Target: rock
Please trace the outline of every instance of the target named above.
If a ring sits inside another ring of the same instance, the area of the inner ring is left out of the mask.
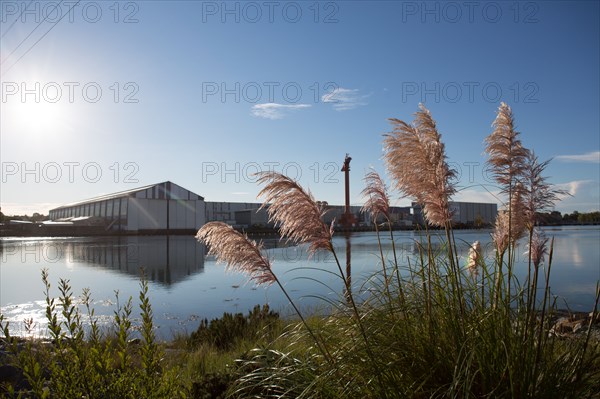
[[[565,317],[560,317],[554,324],[550,330],[551,334],[561,337],[566,337],[573,334],[586,332],[591,323],[593,330],[593,336],[598,328],[597,326],[600,322],[600,313],[596,314],[595,318],[592,322],[593,312],[588,314],[584,313],[562,313]]]

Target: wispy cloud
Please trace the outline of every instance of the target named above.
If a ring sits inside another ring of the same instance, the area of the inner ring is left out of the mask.
[[[333,108],[338,111],[352,110],[360,106],[367,105],[366,99],[370,95],[361,95],[358,89],[348,89],[339,87],[330,92],[323,95],[321,100],[325,103],[329,103],[333,104]]]
[[[571,196],[576,196],[580,190],[584,187],[588,186],[590,184],[595,182],[591,180],[577,180],[575,181],[568,182],[566,183],[556,184],[556,187],[563,190],[567,191]],[[560,197],[563,198],[565,197]]]
[[[572,212],[575,210],[582,212],[586,212],[597,211],[600,206],[600,199],[598,195],[600,187],[599,181],[589,180],[578,180],[559,184],[555,186],[566,191],[571,195],[560,196],[560,201],[557,205],[557,209],[563,212]]]
[[[560,155],[555,157],[556,160],[567,162],[583,162],[596,163],[600,163],[600,151],[593,152],[589,152],[584,154],[574,155]]]
[[[267,119],[275,120],[284,118],[289,112],[297,110],[311,107],[311,104],[289,104],[267,103],[262,104],[257,104],[253,106],[251,111],[253,115],[259,117]]]

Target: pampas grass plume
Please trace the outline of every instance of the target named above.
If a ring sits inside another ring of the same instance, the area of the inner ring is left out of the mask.
[[[445,148],[437,129],[436,124],[427,108],[420,103],[420,109],[415,115],[415,120],[412,124],[396,119],[389,119],[394,128],[392,132],[384,136],[384,159],[388,170],[395,183],[395,187],[404,194],[409,197],[415,198],[418,203],[422,205],[425,218],[431,225],[443,227],[451,222],[451,214],[449,208],[449,199],[456,191],[455,187],[451,180],[455,175],[455,171],[449,167],[446,161]]]
[[[221,222],[209,222],[199,229],[196,236],[198,240],[204,242],[208,247],[208,254],[216,256],[218,262],[226,263],[228,268],[247,274],[257,285],[265,284],[269,285],[276,281],[271,268],[270,260],[262,254],[262,244],[258,244],[243,234],[235,230],[231,226]]]
[[[377,219],[380,214],[384,216],[389,223],[390,219],[390,215],[389,211],[390,207],[389,202],[389,197],[387,192],[387,188],[380,176],[375,170],[372,170],[366,174],[364,178],[366,185],[361,194],[366,200],[361,211],[370,213],[373,219],[374,223],[377,223]]]
[[[260,209],[266,208],[271,221],[279,226],[281,235],[296,244],[309,244],[308,253],[312,256],[317,250],[332,250],[333,222],[329,227],[321,220],[325,212],[315,200],[310,192],[306,191],[295,181],[286,176],[276,172],[263,172],[258,174],[258,184],[266,184],[257,196],[265,198]]]

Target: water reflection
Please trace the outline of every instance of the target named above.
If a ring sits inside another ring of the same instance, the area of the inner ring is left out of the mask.
[[[146,277],[151,281],[169,286],[185,279],[194,274],[203,272],[204,268],[205,247],[189,237],[181,236],[139,236],[134,237],[114,237],[87,239],[39,240],[3,240],[0,244],[2,263],[17,263],[26,264],[33,263],[50,266],[54,264],[64,264],[69,270],[78,265],[82,265],[96,268],[100,267],[127,274],[138,279],[140,275],[140,269],[144,269]]]

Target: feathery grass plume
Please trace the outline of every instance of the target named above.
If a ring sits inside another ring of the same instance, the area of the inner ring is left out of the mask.
[[[258,196],[264,196],[265,200],[261,209],[268,205],[267,211],[272,222],[279,226],[280,234],[296,244],[309,244],[308,252],[311,257],[317,250],[327,250],[333,254],[340,278],[344,281],[347,299],[351,307],[361,334],[367,346],[367,350],[372,361],[376,361],[368,342],[368,338],[357,306],[352,293],[349,276],[345,276],[332,243],[333,230],[333,221],[329,227],[322,221],[324,211],[315,200],[310,192],[306,191],[295,181],[286,176],[276,172],[261,172],[257,181],[260,184],[266,183],[265,187],[259,192]],[[382,377],[377,375],[378,380]]]
[[[513,188],[513,190],[510,202],[511,222],[511,243],[514,244],[525,235],[526,227],[524,200],[526,190],[524,186],[521,182],[517,182]]]
[[[533,264],[537,269],[541,263],[542,263],[547,252],[547,245],[548,239],[542,231],[538,229],[534,229],[532,239],[529,245],[529,251]]]
[[[300,311],[282,284],[272,270],[270,260],[262,254],[262,244],[258,244],[243,234],[234,230],[231,226],[221,222],[209,222],[199,229],[196,238],[208,246],[208,255],[217,255],[217,261],[226,263],[228,268],[240,271],[249,275],[251,280],[255,281],[257,285],[277,283],[280,288],[298,315],[322,354],[329,362],[333,362],[332,357],[308,324]]]
[[[525,221],[528,229],[531,231],[535,225],[536,221],[536,214],[551,209],[558,200],[560,195],[568,195],[567,191],[553,188],[542,174],[550,160],[540,163],[534,151],[528,151],[526,158],[525,168],[523,172],[523,182],[525,186],[525,191],[523,201]]]
[[[390,221],[389,207],[389,197],[387,192],[387,188],[380,176],[375,170],[372,170],[364,176],[364,180],[367,186],[362,190],[361,195],[366,198],[366,200],[362,208],[362,212],[366,212],[370,213],[373,219],[374,223],[377,223],[377,219],[380,214],[383,215],[388,222]]]
[[[391,303],[391,294],[389,288],[389,283],[381,241],[378,223],[377,219],[381,213],[388,223],[390,234],[392,234],[391,223],[389,209],[389,197],[387,192],[387,188],[380,176],[375,170],[372,170],[365,175],[364,180],[367,186],[362,190],[361,194],[366,200],[361,210],[361,212],[370,214],[374,224],[377,236],[379,250],[381,259],[386,291]],[[401,292],[400,278],[397,268],[397,260],[394,247],[395,270],[398,280],[398,288]],[[394,245],[393,235],[391,235],[392,240],[392,245]]]
[[[264,196],[264,202],[260,209],[267,208],[270,220],[279,226],[281,235],[287,237],[289,241],[298,244],[309,244],[308,252],[311,256],[320,249],[331,251],[333,247],[331,241],[333,234],[333,223],[329,227],[321,220],[325,212],[317,203],[310,192],[304,190],[296,181],[276,172],[261,172],[257,181],[260,184],[266,183],[265,187],[259,192],[258,197]]]
[[[502,254],[505,252],[508,247],[509,243],[509,218],[507,210],[503,210],[498,212],[495,223],[494,231],[491,234],[497,253]]]
[[[513,189],[511,200],[508,209],[499,211],[496,219],[494,231],[491,234],[498,253],[503,254],[511,243],[513,246],[519,239],[523,237],[525,230],[524,208],[523,201],[523,194],[525,190],[521,183],[517,183]]]
[[[384,144],[384,158],[388,170],[395,182],[396,188],[408,197],[415,198],[423,207],[425,219],[432,225],[443,227],[450,223],[452,214],[449,209],[449,199],[456,191],[455,187],[451,180],[455,175],[455,171],[449,167],[446,161],[445,148],[437,129],[436,124],[428,110],[420,103],[420,109],[415,115],[415,121],[410,125],[400,119],[389,119],[394,128],[392,132],[385,135]]]
[[[269,285],[276,281],[271,268],[270,260],[261,253],[262,244],[258,244],[243,234],[234,230],[231,226],[221,222],[209,222],[199,229],[196,237],[199,241],[203,241],[208,247],[208,254],[217,256],[217,261],[226,263],[229,268],[240,271],[249,275],[251,280],[255,281],[257,285],[267,284]]]
[[[514,130],[514,120],[511,108],[506,103],[502,102],[498,110],[497,116],[492,125],[494,129],[492,133],[485,139],[486,145],[485,151],[489,157],[487,162],[497,182],[503,187],[503,191],[510,194],[510,190],[516,181],[518,177],[522,175],[525,169],[525,162],[529,151],[523,147],[519,137],[520,133]]]
[[[476,276],[479,272],[478,264],[479,264],[481,257],[481,246],[479,241],[475,241],[469,249],[467,267],[470,273]]]

